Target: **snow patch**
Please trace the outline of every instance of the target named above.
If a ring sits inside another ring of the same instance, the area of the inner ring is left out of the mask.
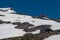
[[[12,10],[12,8],[8,7],[8,8],[0,8],[0,12],[3,12],[4,13],[4,12],[10,12],[11,13],[13,12],[13,13],[16,13],[14,10]],[[5,11],[3,12],[3,11]]]
[[[0,24],[0,39],[8,38],[13,37],[22,36],[27,33],[30,33],[35,34],[40,33],[40,30],[38,30],[31,32],[26,32],[22,30],[24,29],[19,29],[13,28],[18,25],[8,24]]]
[[[40,30],[35,30],[37,31],[29,32],[27,33],[38,34],[40,33]]]
[[[23,31],[23,29],[15,29],[14,27],[18,25],[8,24],[0,24],[0,39],[2,39],[6,38],[19,36],[23,36],[26,32]]]
[[[58,35],[53,35],[49,37],[44,39],[45,40],[60,40],[60,34]]]

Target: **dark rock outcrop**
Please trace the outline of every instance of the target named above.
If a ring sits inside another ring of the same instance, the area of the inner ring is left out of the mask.
[[[51,25],[41,25],[39,26],[38,26],[31,28],[24,29],[24,31],[28,32],[32,32],[38,30],[38,29],[42,31],[40,32],[48,32],[53,30],[50,29]]]
[[[46,20],[51,20],[44,14],[40,14],[42,15],[38,16],[38,18]]]
[[[14,22],[16,23],[11,23],[18,26],[14,27],[20,29],[25,29],[31,26],[35,26],[26,22],[22,23],[18,22]]]

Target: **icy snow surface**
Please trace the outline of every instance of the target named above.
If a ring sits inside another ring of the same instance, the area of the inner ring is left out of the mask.
[[[49,37],[44,39],[45,40],[60,40],[60,35],[53,35]]]

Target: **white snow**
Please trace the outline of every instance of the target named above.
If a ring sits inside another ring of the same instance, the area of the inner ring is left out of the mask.
[[[7,8],[0,8],[0,10],[3,10],[1,11],[0,12],[7,11],[5,12],[9,12],[13,13],[11,12],[16,13],[16,12],[9,7]]]
[[[6,38],[19,36],[23,36],[26,32],[23,31],[23,29],[15,29],[14,27],[18,25],[8,24],[0,24],[0,39]]]
[[[43,19],[48,20],[50,19],[46,17],[42,17],[44,18]]]
[[[49,37],[44,39],[45,40],[60,40],[60,34],[58,35],[53,35]]]
[[[29,33],[36,34],[40,32],[40,30],[38,30],[31,32],[26,32],[22,30],[24,29],[19,29],[13,28],[18,25],[8,24],[0,24],[0,39],[8,38],[13,37],[22,36],[27,33]]]
[[[41,25],[52,25],[50,28],[53,30],[59,30],[60,28],[60,23],[56,22],[52,20],[46,20],[35,18],[30,17],[32,16],[25,15],[13,14],[11,13],[16,11],[14,11],[9,8],[0,8],[0,9],[5,10],[9,10],[5,12],[1,11],[0,12],[1,15],[6,15],[4,16],[0,16],[0,20],[8,22],[9,20],[12,24],[14,22],[18,22],[22,23],[27,22],[34,25],[33,27],[30,28],[33,28],[35,26],[35,27]],[[0,39],[9,37],[18,36],[23,36],[26,32],[23,31],[23,29],[17,29],[13,28],[17,25],[9,24],[0,24]],[[35,32],[30,32],[34,34],[41,32],[40,31],[40,30],[36,30]],[[33,21],[34,21],[34,22],[33,23]]]
[[[52,25],[56,23],[57,23],[57,22],[50,20],[45,20],[36,18],[32,18],[31,16],[24,15],[12,14],[8,14],[11,12],[1,12],[0,14],[5,15],[5,16],[0,17],[0,20],[5,21],[9,21],[13,23],[14,22],[21,22],[22,23],[27,22],[36,26],[46,24],[52,24]],[[33,21],[35,22],[32,22]]]
[[[40,33],[40,30],[38,30],[31,32],[27,32],[27,33],[38,34]]]
[[[11,23],[16,22],[21,22],[22,23],[27,22],[34,25],[34,26],[45,25],[53,25],[50,27],[52,30],[56,30],[60,29],[59,25],[60,27],[60,23],[56,22],[52,20],[46,20],[35,18],[31,18],[33,17],[25,15],[13,14],[9,14],[13,12],[12,11],[8,11],[6,12],[0,12],[1,15],[6,15],[4,16],[0,16],[0,20],[5,21],[10,21]],[[33,21],[34,21],[34,22],[33,23]]]
[[[0,10],[10,10],[12,8],[9,7],[7,8],[0,8]]]

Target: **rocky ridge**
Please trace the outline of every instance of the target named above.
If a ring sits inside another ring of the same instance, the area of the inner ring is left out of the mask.
[[[47,38],[50,37],[51,35],[57,35],[60,34],[60,29],[59,26],[60,26],[60,19],[51,19],[51,18],[49,18],[43,14],[41,16],[37,16],[37,17],[29,16],[29,15],[24,15],[24,14],[21,15],[21,14],[16,14],[16,12],[12,10],[11,8],[0,8],[0,29],[1,30],[0,33],[2,34],[1,36],[2,36],[2,38],[0,37],[1,40],[45,40],[45,38]],[[6,32],[5,31],[1,31],[4,30],[5,28],[7,29]],[[7,32],[7,30],[9,31],[10,33]],[[10,29],[14,29],[14,31]],[[9,27],[6,27],[6,26],[9,26]],[[3,36],[6,35],[6,37]],[[11,35],[14,35],[14,36],[11,36]],[[22,33],[24,33],[23,35]],[[6,34],[3,33],[6,33]],[[8,37],[7,34],[8,34]],[[14,27],[12,28],[12,27]],[[16,34],[16,33],[18,33]],[[17,35],[17,34],[19,34]],[[3,25],[4,25],[4,26]],[[10,26],[9,25],[10,25]],[[12,25],[12,26],[11,25]],[[5,27],[4,26],[5,26]],[[11,28],[10,27],[11,27]],[[8,29],[9,29],[9,30]],[[12,31],[12,32],[11,31]],[[4,34],[4,35],[3,35]],[[15,35],[14,34],[15,34]],[[21,36],[22,35],[22,36]]]

